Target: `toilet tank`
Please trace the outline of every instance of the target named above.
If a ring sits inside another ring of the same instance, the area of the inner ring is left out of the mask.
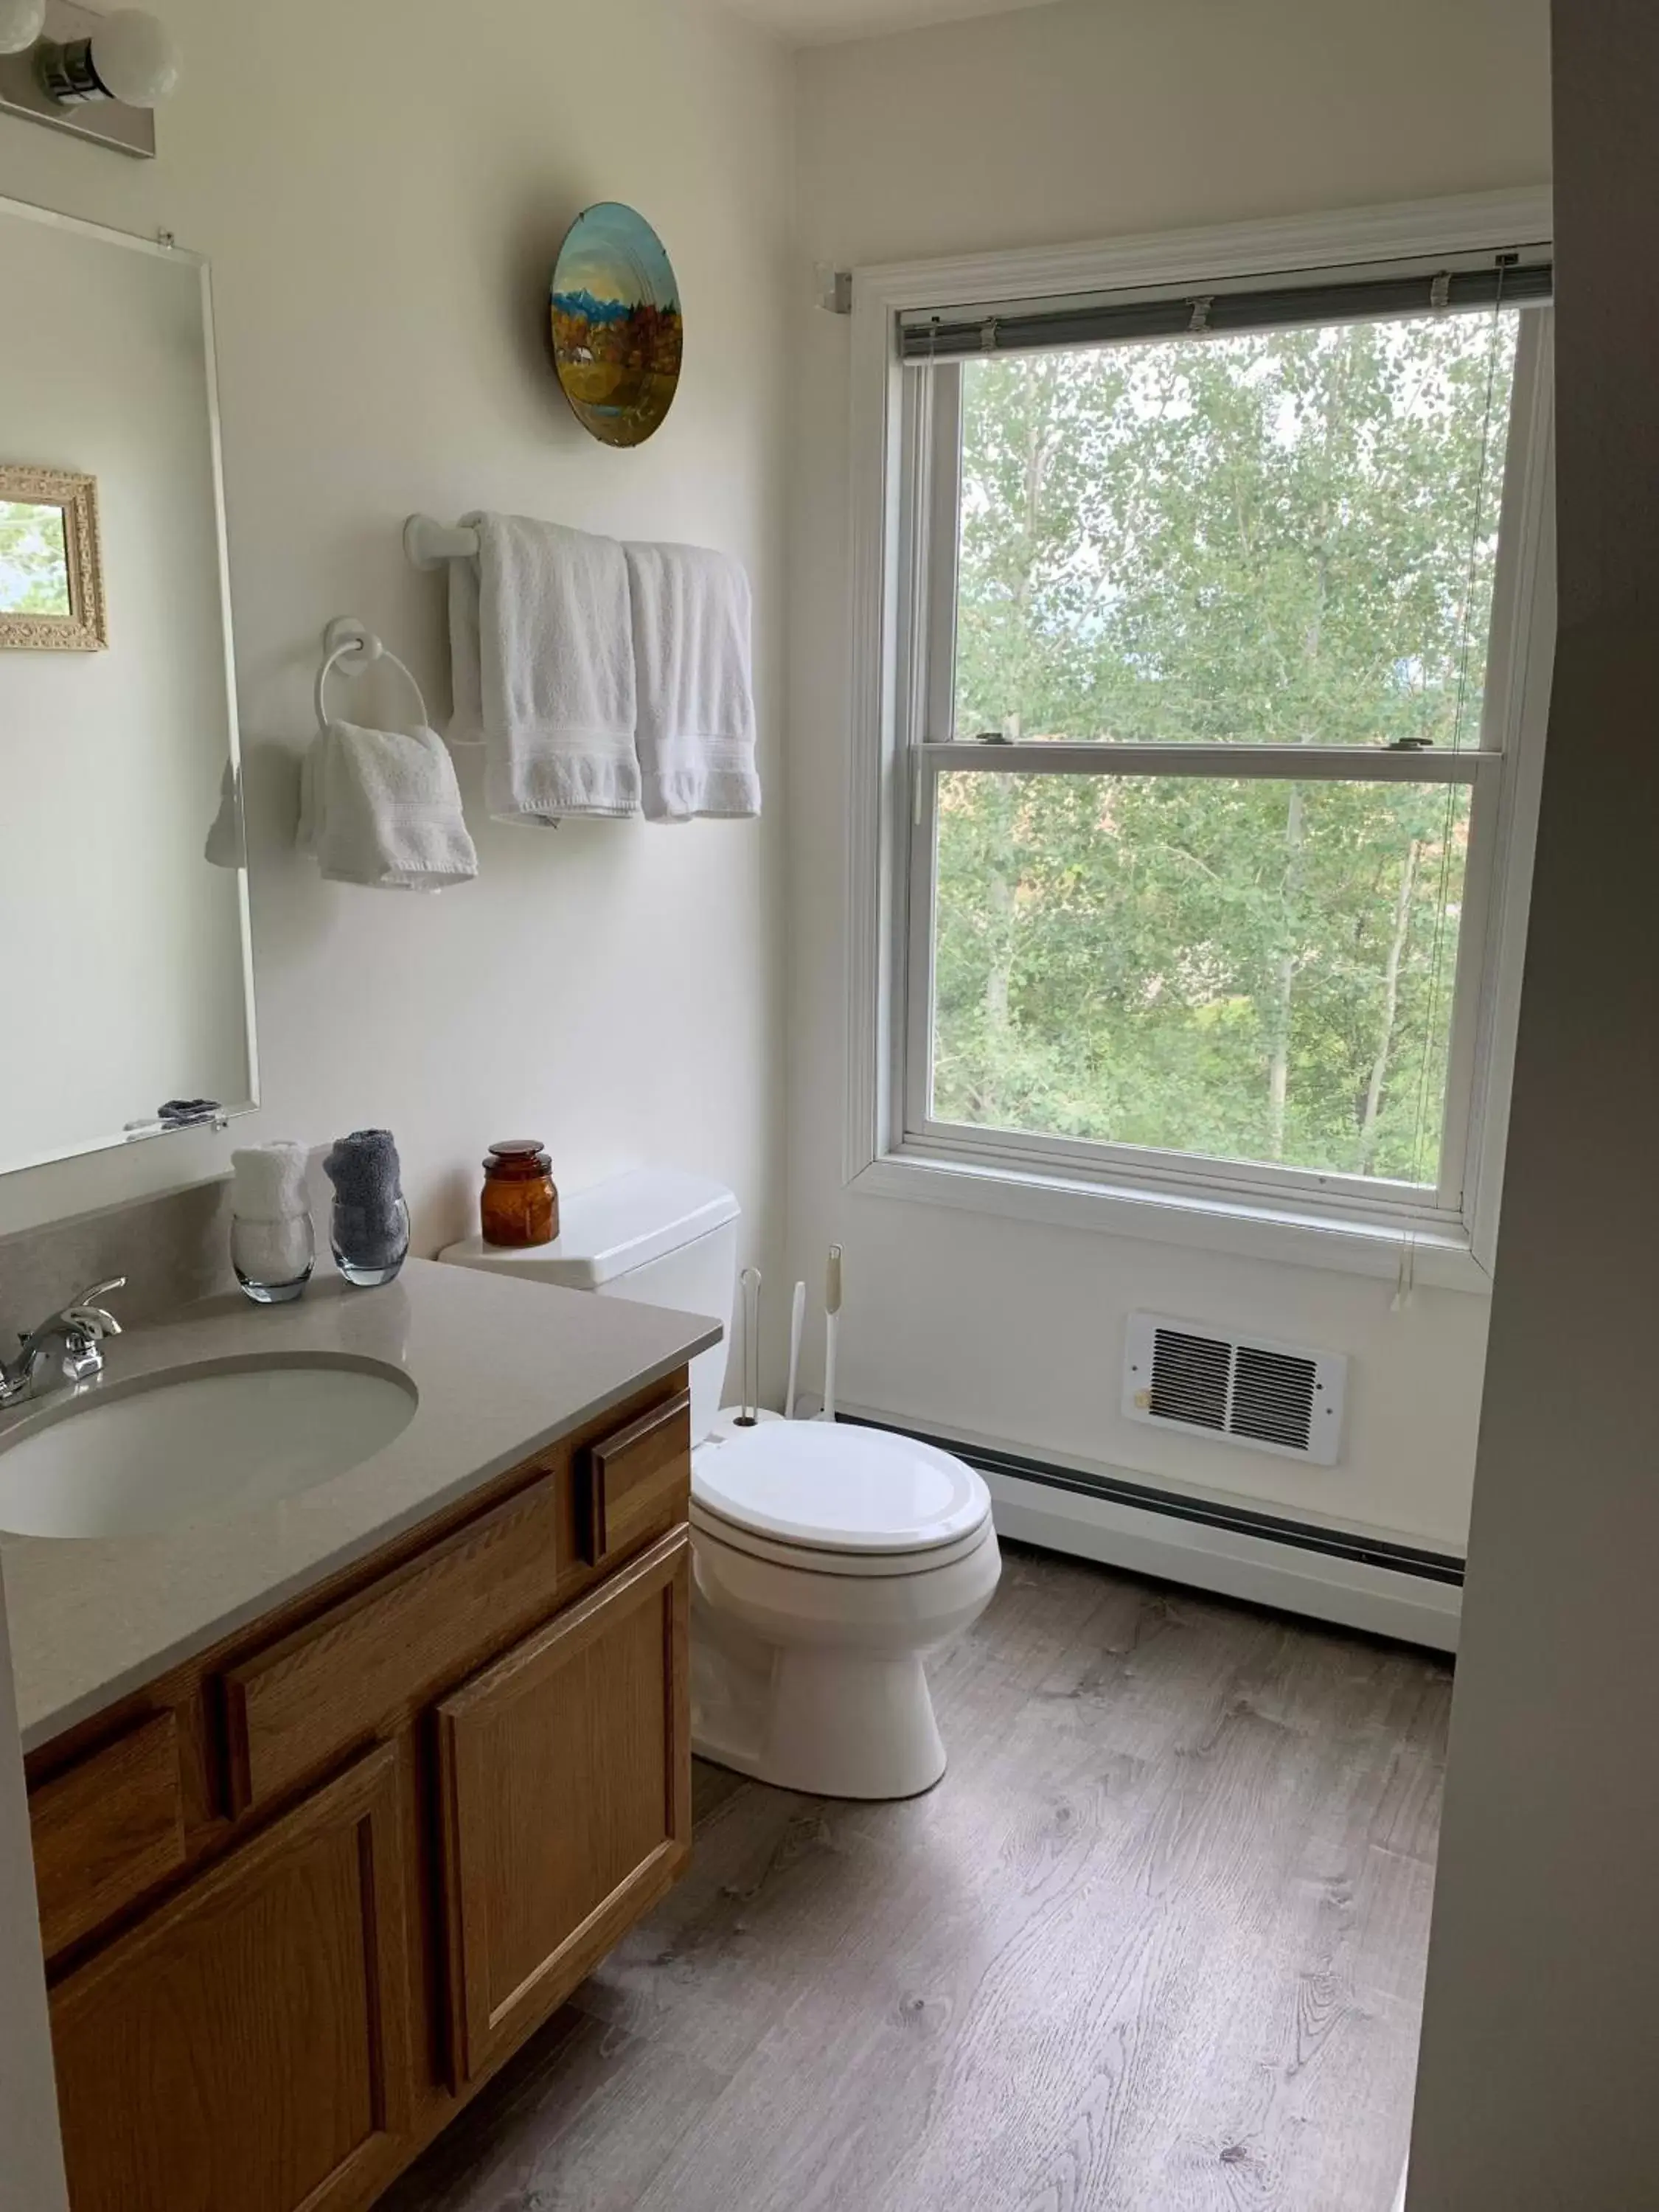
[[[443,1250],[442,1261],[717,1318],[729,1337],[735,1284],[738,1206],[734,1193],[712,1180],[672,1170],[643,1169],[622,1174],[591,1188],[561,1197],[561,1235],[550,1244],[526,1249],[490,1247],[477,1235]],[[729,1347],[724,1340],[691,1361],[692,1435],[697,1440],[708,1434],[721,1403]]]

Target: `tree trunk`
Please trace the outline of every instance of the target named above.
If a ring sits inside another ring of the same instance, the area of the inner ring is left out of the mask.
[[[1392,933],[1385,965],[1383,1012],[1361,1122],[1358,1168],[1361,1174],[1371,1174],[1377,1136],[1377,1123],[1397,1019],[1401,969],[1410,929],[1412,904],[1420,854],[1419,841],[1412,839],[1404,859]]]
[[[1285,836],[1286,862],[1283,883],[1284,916],[1280,951],[1274,960],[1268,1079],[1268,1158],[1274,1162],[1283,1159],[1285,1133],[1292,1000],[1297,963],[1297,912],[1303,873],[1304,796],[1300,784],[1291,785]]]

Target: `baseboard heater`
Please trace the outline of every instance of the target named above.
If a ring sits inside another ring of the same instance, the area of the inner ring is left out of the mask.
[[[838,1418],[862,1425],[915,1436],[957,1455],[987,1476],[999,1476],[1114,1504],[1212,1529],[1459,1589],[1464,1580],[1464,1561],[1454,1555],[1310,1523],[1249,1508],[1197,1498],[1118,1475],[1088,1473],[996,1448],[970,1443],[872,1416],[842,1413]]]

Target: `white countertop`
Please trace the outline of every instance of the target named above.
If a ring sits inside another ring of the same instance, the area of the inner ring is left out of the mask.
[[[235,1294],[205,1302],[171,1323],[131,1332],[106,1346],[106,1372],[80,1395],[115,1393],[142,1376],[257,1357],[323,1358],[399,1368],[419,1393],[414,1419],[383,1450],[337,1478],[276,1503],[227,1510],[157,1535],[102,1540],[0,1536],[0,1550],[22,1744],[27,1752],[384,1544],[720,1340],[718,1322],[599,1296],[411,1259],[393,1284],[368,1291],[321,1279],[295,1304],[258,1309]],[[56,1392],[0,1416],[0,1449],[9,1431],[59,1403]]]

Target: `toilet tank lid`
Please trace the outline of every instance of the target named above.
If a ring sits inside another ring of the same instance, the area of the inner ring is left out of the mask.
[[[486,1246],[477,1235],[445,1249],[441,1257],[460,1264],[526,1273],[535,1279],[590,1290],[678,1249],[736,1219],[741,1208],[733,1192],[714,1180],[670,1169],[631,1170],[583,1191],[561,1195],[561,1234],[552,1243],[521,1249]]]

